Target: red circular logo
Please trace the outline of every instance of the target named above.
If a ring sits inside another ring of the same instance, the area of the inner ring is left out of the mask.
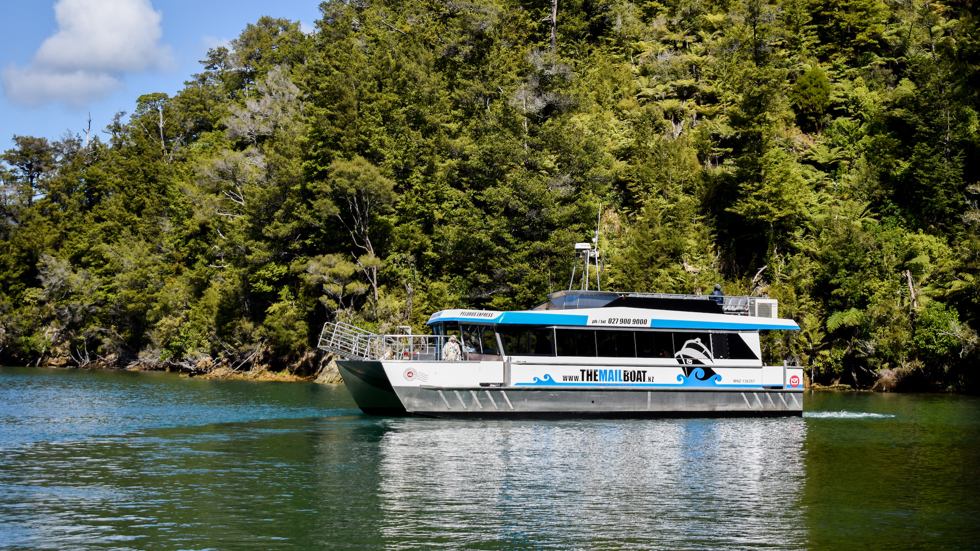
[[[798,387],[800,384],[800,379],[798,376],[794,375],[792,377],[791,375],[789,382],[791,387]]]
[[[417,372],[413,369],[415,368],[407,368],[403,373],[404,378],[408,381],[412,381],[416,378],[417,374]]]

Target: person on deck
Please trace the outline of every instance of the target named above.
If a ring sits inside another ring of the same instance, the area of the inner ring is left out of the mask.
[[[449,341],[443,346],[443,361],[461,361],[461,351],[454,335],[449,337]]]
[[[713,300],[720,306],[722,306],[724,302],[724,294],[721,289],[721,284],[714,284],[714,291],[708,296],[714,297]]]

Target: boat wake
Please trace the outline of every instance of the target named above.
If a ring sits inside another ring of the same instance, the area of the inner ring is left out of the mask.
[[[830,419],[877,419],[894,418],[897,416],[890,414],[884,414],[864,412],[852,412],[843,410],[838,412],[830,411],[823,411],[803,412],[803,418]]]

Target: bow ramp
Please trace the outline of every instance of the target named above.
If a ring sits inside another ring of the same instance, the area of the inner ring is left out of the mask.
[[[344,323],[326,323],[321,333],[318,348],[348,360],[388,360],[411,361],[431,361],[442,360],[440,353],[451,335],[412,335],[408,327],[402,328],[410,332],[403,334],[378,334]]]
[[[385,336],[376,334],[345,323],[326,323],[321,333],[318,348],[350,360],[380,359],[384,354],[386,341]]]

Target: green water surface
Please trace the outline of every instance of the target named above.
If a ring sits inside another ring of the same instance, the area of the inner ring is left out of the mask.
[[[980,400],[974,397],[820,393],[806,395],[804,419],[722,419],[511,421],[388,419],[361,415],[342,386],[206,381],[165,374],[0,368],[0,549],[865,549],[975,549],[980,547]]]

